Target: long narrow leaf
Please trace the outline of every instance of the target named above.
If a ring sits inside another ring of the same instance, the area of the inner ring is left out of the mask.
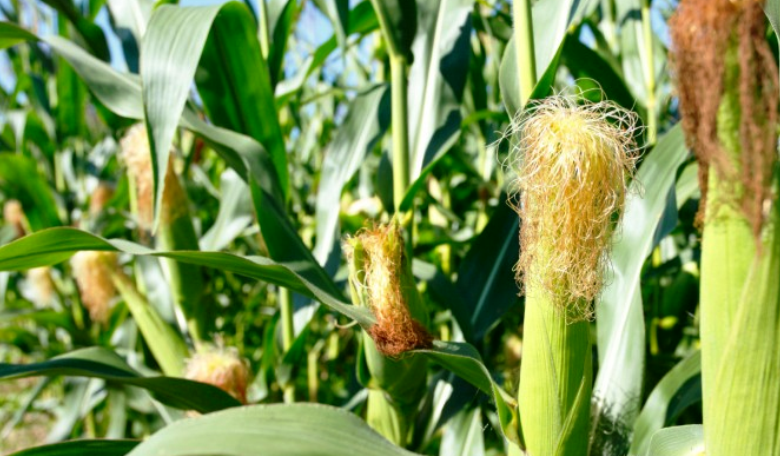
[[[94,347],[74,351],[40,363],[28,364],[0,364],[0,379],[11,379],[38,376],[58,376],[62,375],[104,379],[112,383],[129,385],[147,389],[161,402],[172,407],[206,413],[240,405],[238,401],[220,389],[207,384],[178,378],[164,377],[144,377],[127,365],[118,355],[104,348]]]

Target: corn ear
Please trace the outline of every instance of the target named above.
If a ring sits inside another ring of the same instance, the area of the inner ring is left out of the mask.
[[[744,454],[780,455],[780,353],[777,349],[780,339],[780,296],[778,285],[780,274],[780,237],[776,203],[765,229],[766,233],[756,249],[755,235],[749,220],[736,204],[734,195],[744,191],[740,184],[726,181],[716,172],[709,172],[707,206],[702,247],[701,317],[702,375],[705,446],[709,456]],[[735,164],[740,154],[739,132],[740,100],[735,85],[738,75],[736,62],[738,49],[731,45],[726,61],[725,90],[718,113],[718,138]]]
[[[403,354],[406,350],[423,347],[430,343],[430,338],[424,328],[427,318],[421,297],[417,289],[405,253],[404,241],[399,227],[395,222],[390,225],[369,229],[346,241],[350,274],[350,287],[353,303],[371,309],[377,318],[377,323],[363,333],[362,361],[370,374],[367,423],[398,446],[406,446],[411,438],[412,423],[419,403],[425,392],[427,375],[426,360],[418,355]]]

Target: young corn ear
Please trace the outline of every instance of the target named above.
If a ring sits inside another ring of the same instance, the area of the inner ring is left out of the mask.
[[[517,268],[517,277],[526,298],[519,394],[519,410],[523,436],[529,455],[581,455],[587,452],[591,402],[592,360],[589,320],[592,316],[592,303],[603,286],[612,237],[625,203],[627,182],[635,167],[635,115],[608,102],[580,104],[574,96],[554,96],[533,104],[513,122],[510,132],[516,142],[507,162],[511,172],[516,175],[511,198],[521,219],[521,255]]]
[[[761,2],[753,0],[733,1],[684,0],[670,22],[670,32],[673,40],[672,55],[687,142],[700,160],[700,184],[703,195],[699,218],[703,224],[700,307],[701,313],[702,378],[705,446],[708,455],[755,454],[780,455],[780,359],[776,348],[780,339],[777,279],[780,259],[777,210],[775,200],[772,177],[776,162],[778,82],[777,70],[764,34],[766,26]]]
[[[210,384],[227,392],[243,404],[247,404],[247,390],[249,382],[249,371],[246,362],[239,357],[236,351],[223,348],[206,347],[202,349],[187,361],[184,376],[188,379]]]
[[[111,199],[114,195],[114,190],[108,184],[101,182],[92,194],[89,201],[89,215],[94,218],[94,217],[98,216],[105,206]]]
[[[17,238],[25,235],[26,218],[23,209],[22,205],[18,200],[12,199],[11,200],[7,200],[3,206],[3,217],[6,224],[15,228]]]
[[[55,294],[55,285],[52,279],[50,267],[39,267],[28,270],[26,274],[27,283],[29,288],[30,299],[38,306],[42,308],[50,307],[54,300]]]
[[[168,164],[165,180],[165,187],[162,203],[161,219],[157,234],[157,248],[164,251],[181,250],[199,250],[198,239],[188,210],[189,202],[185,192],[176,174],[171,160]],[[145,230],[151,229],[153,220],[153,182],[151,156],[147,131],[143,124],[137,124],[130,128],[120,143],[123,159],[127,167],[133,190],[134,210],[137,214],[139,225]],[[164,259],[171,283],[171,288],[177,307],[185,319],[191,336],[197,342],[203,339],[204,307],[201,303],[204,288],[202,272],[199,267],[180,263],[173,260]]]
[[[376,316],[376,323],[364,333],[360,366],[365,366],[370,377],[366,386],[370,388],[367,417],[368,424],[397,445],[404,446],[410,441],[413,421],[420,401],[425,392],[427,371],[425,359],[419,356],[403,354],[410,350],[432,347],[432,337],[425,328],[427,318],[421,297],[417,289],[406,254],[401,230],[396,222],[364,230],[344,243],[350,272],[349,281],[354,304],[369,308]]]
[[[350,279],[350,285],[359,297],[360,303],[371,310],[376,318],[376,324],[367,330],[380,353],[387,356],[396,357],[410,350],[432,347],[432,337],[420,322],[424,317],[421,301],[412,277],[408,269],[403,239],[400,228],[396,223],[362,231],[347,241],[347,253],[352,267]]]
[[[112,252],[90,251],[82,251],[75,254],[71,260],[72,271],[78,286],[83,304],[88,310],[92,320],[103,325],[107,324],[117,292],[111,275],[118,269],[118,259],[116,253]]]

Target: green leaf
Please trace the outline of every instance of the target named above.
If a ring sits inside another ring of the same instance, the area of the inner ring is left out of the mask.
[[[272,86],[275,86],[282,76],[282,72],[284,65],[284,58],[290,34],[292,30],[294,21],[299,9],[297,0],[270,0],[267,6],[268,10],[268,16],[269,28],[271,32],[270,41],[270,46],[268,58],[268,64]]]
[[[152,353],[165,374],[174,377],[178,377],[182,375],[185,360],[190,356],[188,349],[180,334],[172,328],[136,289],[132,281],[121,273],[116,273],[113,278],[114,283],[127,306]]]
[[[23,365],[0,364],[0,379],[12,379],[39,376],[72,376],[104,379],[111,383],[136,386],[148,390],[161,402],[172,407],[206,413],[240,405],[240,403],[227,393],[211,385],[178,378],[164,377],[144,377],[130,367],[115,353],[100,347],[92,347],[74,351],[43,362]]]
[[[677,180],[675,188],[675,193],[677,208],[678,211],[689,199],[700,198],[701,196],[698,177],[699,168],[698,163],[692,162],[685,167]]]
[[[55,228],[29,235],[7,245],[0,247],[0,271],[23,270],[41,266],[53,265],[66,260],[76,252],[82,250],[105,251],[119,251],[134,255],[149,255],[173,259],[181,262],[228,271],[241,275],[285,287],[316,300],[357,321],[362,327],[369,327],[375,322],[374,317],[368,310],[348,304],[339,297],[340,292],[328,277],[326,284],[327,289],[320,288],[318,284],[308,280],[307,277],[319,277],[321,269],[314,261],[278,263],[264,257],[256,256],[243,257],[238,255],[219,252],[187,251],[159,252],[126,240],[107,240],[83,231],[71,228]]]
[[[700,425],[684,425],[661,429],[654,434],[650,442],[646,456],[705,456],[703,427]]]
[[[419,178],[423,167],[448,150],[457,139],[460,132],[461,116],[460,109],[469,68],[471,53],[470,44],[473,0],[431,0],[418,3],[418,27],[413,45],[414,61],[410,69],[408,87],[410,158],[410,177],[413,181]]]
[[[609,414],[607,418],[613,421],[619,420],[631,428],[640,409],[636,398],[641,397],[644,374],[645,329],[640,286],[640,274],[643,263],[652,250],[656,228],[663,214],[669,192],[674,185],[677,168],[684,162],[688,154],[679,124],[663,136],[653,150],[648,153],[631,185],[630,194],[623,217],[622,225],[613,247],[611,258],[611,270],[613,275],[597,300],[599,371],[594,386],[594,400],[597,405],[595,419],[600,420],[602,415]]]
[[[17,199],[21,204],[31,229],[37,231],[46,228],[59,226],[62,224],[59,217],[53,191],[37,170],[37,161],[30,157],[6,153],[0,155],[0,184],[6,197]]]
[[[286,194],[288,184],[287,155],[277,116],[273,89],[268,65],[263,57],[257,37],[257,27],[247,6],[234,2],[223,5],[212,26],[195,74],[195,81],[205,109],[209,117],[214,124],[249,136],[265,146],[271,157],[281,187]],[[184,25],[176,31],[163,24],[165,36],[160,39],[169,39],[177,33],[189,37],[189,25]],[[181,14],[185,8],[172,8],[176,14]]]
[[[117,115],[133,119],[144,119],[141,86],[141,79],[135,75],[118,72],[107,64],[96,59],[70,41],[54,36],[44,40],[58,53],[67,60],[97,98],[102,103]],[[244,135],[206,123],[189,109],[185,109],[180,121],[182,126],[202,136],[242,178],[248,182],[253,181],[273,198],[280,199],[282,194],[277,175],[273,170],[271,158],[258,142]],[[11,45],[27,40],[40,40],[36,36],[13,24],[0,21],[0,44],[5,43]]]
[[[667,415],[672,402],[679,390],[692,380],[699,378],[701,370],[701,353],[698,351],[681,361],[665,375],[652,391],[634,425],[633,438],[629,455],[642,456],[646,454],[650,445],[650,441],[653,435],[667,424]]]
[[[8,456],[124,456],[137,446],[140,441],[132,440],[109,440],[95,439],[93,440],[75,440],[29,448],[18,452],[12,453]]]
[[[180,8],[163,4],[154,11],[142,43],[140,66],[141,70],[144,117],[149,136],[154,184],[154,231],[156,231],[161,213],[166,171],[168,166],[171,146],[187,101],[194,75],[213,22],[221,7]]]
[[[325,405],[307,404],[245,406],[244,407],[177,422],[162,429],[134,449],[129,456],[161,455],[174,456],[218,454],[224,456],[253,456],[260,453],[277,456],[341,456],[347,454],[371,456],[410,456],[414,454],[392,444],[368,427],[366,423],[352,413]]]
[[[509,308],[518,303],[518,289],[514,276],[513,269],[519,258],[519,240],[518,236],[519,224],[518,216],[507,204],[499,203],[492,215],[488,224],[472,244],[458,271],[457,290],[462,299],[453,303],[451,307],[453,314],[457,319],[467,341],[481,340],[489,330],[493,327]],[[506,199],[502,196],[498,200],[502,202]],[[458,302],[466,306],[457,306]]]
[[[535,52],[535,59],[538,81],[533,93],[528,99],[531,100],[546,97],[554,82],[559,60],[563,49],[564,40],[570,28],[581,20],[590,2],[577,0],[539,0],[533,4],[532,12]],[[510,116],[516,115],[523,107],[520,102],[519,84],[514,41],[512,37],[504,51],[500,66],[499,81],[503,100],[507,111]]]
[[[519,428],[516,401],[496,383],[483,363],[479,354],[473,346],[465,343],[435,341],[432,349],[418,350],[414,352],[425,354],[429,359],[470,383],[493,398],[499,416],[502,432],[510,441],[519,444],[520,440],[517,432]]]
[[[300,276],[330,294],[341,299],[342,293],[324,269],[316,260],[310,251],[300,238],[278,201],[273,199],[264,191],[252,187],[252,194],[258,221],[270,255],[274,261],[290,263],[294,262],[299,265],[299,272]]]
[[[100,59],[107,62],[110,60],[110,54],[105,35],[100,27],[81,15],[71,0],[44,0],[44,2],[56,10],[62,13],[74,26],[78,32],[84,39],[87,45],[94,55]]]
[[[379,85],[367,89],[358,95],[352,102],[345,120],[338,130],[325,155],[320,172],[320,181],[317,192],[316,207],[316,233],[317,243],[313,253],[320,263],[324,265],[334,245],[338,248],[339,236],[339,209],[343,187],[353,176],[371,150],[387,129],[389,125],[389,114],[390,92],[387,85]]]
[[[485,450],[483,433],[482,412],[478,406],[470,410],[463,410],[449,421],[443,432],[439,454],[442,456],[480,456],[485,454]]]
[[[2,21],[0,29],[0,48],[6,48],[11,47],[23,42],[30,41],[36,41],[38,40],[37,36],[10,22]]]

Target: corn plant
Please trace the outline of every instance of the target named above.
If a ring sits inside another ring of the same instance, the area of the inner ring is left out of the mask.
[[[150,0],[11,0],[0,3],[0,205],[0,453],[18,455],[514,455],[780,455],[780,311],[777,176],[779,6],[776,1],[682,0],[287,0],[154,2]]]

